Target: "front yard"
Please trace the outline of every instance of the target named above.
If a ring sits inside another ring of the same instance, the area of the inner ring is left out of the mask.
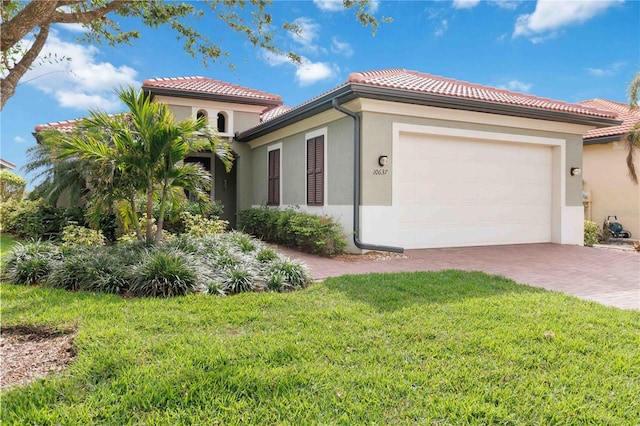
[[[479,273],[445,272],[341,277],[292,293],[248,293],[230,297],[195,295],[166,299],[143,299],[2,284],[2,327],[32,324],[79,330],[75,342],[78,358],[61,374],[2,393],[2,424],[366,424],[635,424],[640,416],[640,313],[615,309],[520,285],[508,280]]]

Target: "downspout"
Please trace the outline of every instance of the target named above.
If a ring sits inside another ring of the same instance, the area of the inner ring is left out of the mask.
[[[369,244],[361,242],[359,238],[359,232],[360,186],[360,178],[361,174],[360,167],[360,117],[355,113],[340,106],[336,98],[332,98],[332,104],[333,108],[353,118],[354,120],[354,177],[353,200],[353,240],[356,247],[366,250],[374,250],[400,253],[404,253],[404,248],[399,247]]]

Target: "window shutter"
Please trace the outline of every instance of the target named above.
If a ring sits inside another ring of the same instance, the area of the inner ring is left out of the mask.
[[[324,201],[324,136],[320,136],[315,138],[307,140],[307,205],[323,205]]]
[[[269,151],[268,164],[268,205],[280,205],[280,174],[279,176],[280,168],[280,148],[275,150]]]
[[[323,205],[324,187],[324,140],[323,136],[316,138],[315,155],[315,204],[319,205]]]

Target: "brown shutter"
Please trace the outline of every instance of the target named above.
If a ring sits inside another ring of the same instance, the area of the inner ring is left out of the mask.
[[[324,187],[324,136],[316,137],[315,156],[315,205],[323,205]]]
[[[323,205],[324,201],[324,136],[320,136],[315,138],[307,140],[307,205]]]
[[[279,183],[280,178],[279,174],[280,170],[280,149],[269,151],[268,162],[268,205],[280,205],[280,192],[279,194],[280,181]]]
[[[315,166],[315,139],[307,140],[307,204],[312,206],[315,202],[315,180],[314,176]]]

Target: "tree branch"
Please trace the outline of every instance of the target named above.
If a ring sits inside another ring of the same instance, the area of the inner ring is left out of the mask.
[[[95,20],[117,9],[127,3],[131,3],[133,0],[115,0],[100,8],[83,12],[71,11],[73,12],[67,12],[55,11],[52,15],[50,22],[55,23],[87,23]]]
[[[48,23],[41,26],[37,36],[32,46],[25,54],[22,58],[8,73],[0,82],[1,103],[0,110],[4,107],[7,101],[15,92],[16,87],[21,78],[29,69],[40,53],[45,44],[49,34],[50,25]]]
[[[5,21],[0,24],[0,50],[5,51],[12,47],[21,40],[34,29],[48,22],[52,14],[58,6],[58,2],[54,1],[32,1],[26,5],[23,9],[18,12],[16,16],[9,20]]]

